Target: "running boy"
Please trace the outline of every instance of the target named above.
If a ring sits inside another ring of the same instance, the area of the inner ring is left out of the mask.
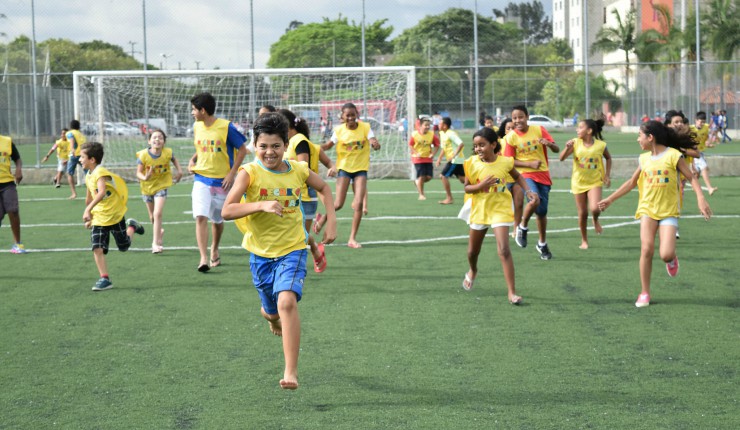
[[[57,163],[57,172],[54,181],[55,188],[60,188],[62,175],[67,170],[70,151],[70,144],[66,137],[68,129],[62,129],[60,139],[56,140],[54,145],[50,149],[46,156],[42,159],[42,163],[45,163],[49,158],[52,153],[56,150],[58,162]]]
[[[694,158],[694,171],[703,178],[704,182],[707,187],[710,196],[714,194],[717,190],[717,187],[712,187],[709,176],[709,168],[705,159],[704,152],[708,146],[707,143],[709,136],[709,127],[706,123],[706,114],[703,110],[696,113],[695,124],[690,126],[690,130],[696,134],[696,141],[698,142],[697,149],[699,152],[699,157]]]
[[[409,144],[411,155],[411,160],[416,170],[416,177],[415,184],[419,195],[417,200],[427,200],[424,191],[424,184],[432,179],[433,173],[433,159],[439,149],[440,144],[438,138],[431,130],[431,119],[428,117],[421,117],[419,124],[419,129],[413,132],[409,140]]]
[[[19,214],[19,209],[18,196],[16,186],[20,183],[23,178],[22,169],[22,162],[19,151],[13,143],[11,137],[0,135],[0,224],[7,212],[9,218],[12,235],[14,239],[14,244],[11,249],[11,253],[16,254],[23,254],[27,253],[21,241],[21,224]],[[15,165],[15,172],[11,174],[11,163]]]
[[[66,135],[66,137],[70,145],[70,156],[67,166],[68,180],[71,190],[71,194],[69,199],[75,199],[77,196],[75,187],[76,183],[75,176],[77,167],[80,163],[79,159],[82,145],[86,142],[86,137],[80,130],[80,122],[77,120],[71,120],[69,129]]]
[[[272,333],[282,337],[285,365],[284,377],[279,381],[281,389],[297,389],[299,385],[297,368],[300,345],[300,322],[297,305],[301,298],[303,285],[306,274],[307,236],[303,222],[303,208],[301,204],[301,191],[306,184],[316,190],[326,210],[323,244],[332,243],[336,237],[336,221],[331,191],[327,184],[303,162],[283,160],[288,141],[288,122],[281,114],[269,113],[259,117],[254,126],[256,160],[240,167],[233,186],[226,199],[222,213],[225,219],[248,218],[242,246],[250,252],[250,266],[253,282],[261,298],[261,314],[268,322]],[[244,195],[245,203],[239,202]]]
[[[463,166],[465,159],[463,151],[464,145],[462,140],[455,131],[450,128],[452,123],[450,117],[443,117],[440,123],[439,137],[442,150],[439,155],[436,161],[436,167],[440,165],[443,153],[445,155],[447,162],[440,176],[447,198],[437,203],[445,205],[453,203],[453,197],[451,191],[450,183],[448,177],[456,176],[461,183],[464,183],[465,172]]]
[[[128,190],[124,181],[117,175],[100,166],[104,155],[103,145],[96,142],[82,144],[79,160],[82,167],[87,173],[85,179],[87,188],[86,199],[86,207],[82,217],[85,227],[91,230],[91,240],[93,255],[100,277],[92,288],[93,292],[107,290],[113,287],[109,277],[107,264],[105,256],[108,252],[110,234],[112,234],[119,250],[123,252],[127,251],[131,245],[133,233],[144,235],[144,228],[134,219],[125,220],[125,214],[127,210]]]

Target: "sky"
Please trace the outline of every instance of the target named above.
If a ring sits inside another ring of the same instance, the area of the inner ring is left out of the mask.
[[[121,46],[128,52],[133,51],[137,61],[143,61],[144,40],[143,5],[146,5],[146,47],[148,63],[168,69],[211,69],[217,67],[224,69],[247,69],[251,64],[250,0],[34,0],[35,34],[37,42],[52,38],[63,38],[78,42],[100,40]],[[254,55],[256,68],[264,68],[269,58],[270,45],[277,41],[292,21],[319,22],[325,17],[334,19],[340,15],[358,23],[362,22],[362,0],[253,0],[254,20]],[[477,2],[478,14],[493,17],[492,8],[502,9],[512,0],[365,0],[365,23],[388,19],[388,25],[395,27],[392,37],[417,24],[425,15],[437,15],[452,7],[474,9]],[[3,0],[0,4],[0,30],[0,41],[5,43],[21,35],[32,36],[32,0]],[[546,11],[550,15],[552,2],[543,0]]]

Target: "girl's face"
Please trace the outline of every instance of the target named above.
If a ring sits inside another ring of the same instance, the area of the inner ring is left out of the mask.
[[[279,135],[273,134],[260,134],[255,143],[256,151],[256,155],[264,167],[273,170],[278,170],[283,159],[286,144]]]
[[[654,139],[652,135],[646,134],[641,128],[638,134],[637,141],[640,146],[642,150],[652,150],[653,146]]]
[[[670,121],[669,126],[675,128],[682,126],[683,126],[683,118],[679,116],[673,116]]]
[[[481,136],[475,136],[473,142],[473,150],[478,156],[482,161],[492,161],[495,156],[494,151],[495,148],[493,144]]]
[[[165,139],[164,135],[160,132],[155,132],[151,134],[149,141],[150,147],[153,149],[160,149],[164,147],[165,143]]]
[[[425,134],[430,131],[431,125],[429,121],[428,121],[422,121],[420,124],[420,132],[421,134]]]
[[[349,129],[355,129],[357,126],[357,110],[353,108],[345,108],[342,112],[342,118],[344,122]]]
[[[491,119],[488,119],[484,120],[484,126],[489,128],[493,128],[494,124],[493,120]]]
[[[587,138],[588,136],[589,138],[592,133],[592,129],[588,128],[584,120],[578,123],[577,132],[577,134],[578,138],[583,139]]]
[[[514,125],[513,121],[508,121],[505,126],[505,133],[507,134],[514,129]]]
[[[512,113],[512,123],[514,124],[514,128],[522,132],[526,132],[528,128],[528,115],[524,111],[518,110],[514,110]]]

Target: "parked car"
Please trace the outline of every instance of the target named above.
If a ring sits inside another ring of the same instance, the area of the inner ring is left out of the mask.
[[[553,120],[547,116],[541,115],[537,115],[533,114],[529,116],[528,123],[530,125],[538,125],[542,126],[546,128],[562,128],[564,123]]]

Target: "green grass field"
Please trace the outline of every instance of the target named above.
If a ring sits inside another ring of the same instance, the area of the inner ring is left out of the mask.
[[[734,429],[738,427],[739,298],[740,252],[735,246],[740,233],[740,177],[715,178],[720,191],[709,199],[716,216],[708,223],[699,218],[694,194],[687,192],[678,250],[682,270],[676,279],[669,278],[656,254],[653,277],[653,304],[640,310],[633,305],[638,293],[639,227],[632,218],[638,194],[634,192],[614,204],[603,216],[604,235],[590,237],[591,249],[582,252],[568,181],[556,180],[551,197],[548,239],[555,259],[541,262],[533,246],[521,250],[512,242],[518,289],[526,304],[509,306],[493,237],[486,238],[474,291],[466,292],[459,287],[466,269],[467,226],[455,217],[460,205],[438,206],[442,194],[439,179],[428,184],[429,200],[418,202],[410,180],[370,180],[370,214],[363,222],[359,237],[364,249],[347,249],[350,208],[341,209],[337,245],[327,247],[328,269],[318,276],[310,268],[300,307],[302,330],[299,391],[288,393],[277,388],[283,365],[281,344],[259,314],[259,302],[248,271],[248,256],[232,223],[227,224],[222,253],[223,266],[203,275],[195,271],[198,259],[187,183],[171,188],[165,215],[165,253],[150,254],[151,232],[136,237],[132,251],[107,255],[114,289],[94,294],[90,289],[98,277],[89,247],[89,233],[81,224],[83,200],[66,201],[68,190],[26,185],[19,188],[26,255],[10,255],[11,235],[6,221],[0,229],[3,274],[0,289],[0,406],[0,428],[211,429],[275,428],[536,429]],[[129,216],[147,219],[136,185],[130,184]],[[452,184],[461,203],[460,184]]]

